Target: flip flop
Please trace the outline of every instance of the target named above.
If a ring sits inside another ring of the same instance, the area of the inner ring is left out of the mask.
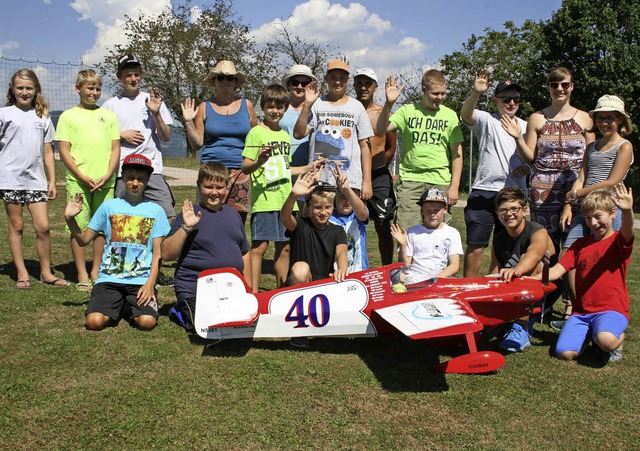
[[[87,292],[92,290],[92,283],[90,282],[86,283],[76,283],[76,289],[79,291]]]
[[[22,280],[18,279],[15,285],[16,290],[17,289],[29,289],[31,288],[30,281],[27,279]]]
[[[49,285],[55,287],[65,287],[70,286],[70,282],[67,281],[59,278],[57,278],[51,281],[42,281],[41,279],[40,283],[44,285]]]

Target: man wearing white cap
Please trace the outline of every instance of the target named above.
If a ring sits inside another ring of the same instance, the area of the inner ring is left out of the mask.
[[[294,129],[294,137],[299,140],[310,134],[310,149],[313,154],[312,158],[322,156],[331,163],[325,166],[321,176],[322,181],[334,185],[335,180],[328,167],[332,165],[340,166],[341,172],[347,176],[351,188],[359,191],[362,199],[367,201],[371,196],[371,159],[370,138],[373,134],[371,123],[362,104],[346,94],[350,73],[349,65],[345,61],[335,60],[328,64],[325,80],[328,86],[328,94],[320,98],[320,89],[315,81],[305,87],[305,100]]]
[[[372,197],[367,201],[370,217],[374,222],[379,239],[378,243],[382,264],[389,264],[393,262],[393,251],[394,245],[390,227],[395,214],[396,200],[393,188],[393,181],[388,166],[395,154],[397,145],[397,135],[395,131],[386,133],[377,133],[371,137],[372,171]],[[383,107],[374,102],[374,95],[378,86],[378,80],[375,71],[370,68],[361,68],[354,73],[354,86],[356,97],[364,107],[374,128]]]

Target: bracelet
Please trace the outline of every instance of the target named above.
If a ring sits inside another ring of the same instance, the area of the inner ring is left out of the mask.
[[[184,223],[183,225],[182,223],[181,228],[187,235],[191,232],[192,232],[193,228],[188,228]]]

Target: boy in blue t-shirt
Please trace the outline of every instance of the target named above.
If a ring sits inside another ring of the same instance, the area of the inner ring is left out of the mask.
[[[126,189],[123,197],[105,201],[94,214],[87,228],[82,232],[75,218],[83,210],[83,200],[81,192],[71,198],[64,211],[64,216],[73,237],[82,246],[86,246],[101,233],[107,238],[100,265],[98,278],[92,292],[87,310],[85,327],[90,330],[102,330],[109,322],[119,320],[125,301],[131,308],[131,316],[134,323],[142,330],[150,330],[155,327],[158,315],[155,284],[159,269],[160,247],[163,237],[169,232],[169,225],[162,207],[152,202],[144,200],[143,194],[153,169],[151,161],[142,155],[133,154],[126,157],[122,166],[122,176]]]

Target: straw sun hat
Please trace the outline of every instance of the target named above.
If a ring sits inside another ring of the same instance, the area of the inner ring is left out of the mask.
[[[234,63],[230,61],[226,60],[220,60],[213,69],[211,69],[203,81],[204,83],[208,84],[212,84],[215,77],[219,75],[234,75],[236,78],[238,83],[243,84],[246,80],[245,76],[241,72],[237,71]]]
[[[629,116],[625,111],[624,101],[618,97],[614,95],[604,95],[598,99],[595,109],[594,109],[589,112],[590,117],[595,120],[594,117],[596,113],[601,112],[616,112],[622,115],[626,126],[627,131],[632,132],[632,127],[631,120]]]

